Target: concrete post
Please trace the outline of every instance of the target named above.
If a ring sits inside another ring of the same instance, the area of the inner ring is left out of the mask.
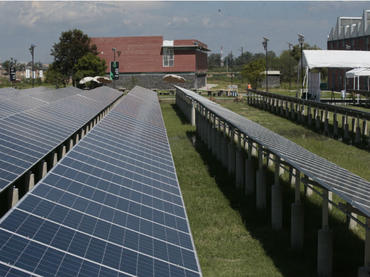
[[[239,189],[243,188],[244,182],[244,167],[245,169],[244,160],[243,150],[241,149],[241,145],[242,141],[241,138],[241,134],[239,131],[238,136],[238,143],[236,149],[236,187]]]
[[[313,193],[313,191],[307,184],[304,188],[305,196],[308,197],[312,195]],[[305,176],[306,178],[310,180],[311,179],[307,176]]]
[[[28,174],[26,176],[26,189],[27,193],[29,191],[34,187],[35,183],[35,177],[34,173],[30,172],[28,172]]]
[[[52,167],[53,167],[57,164],[58,160],[58,157],[57,152],[53,152],[52,157]]]
[[[328,116],[329,118],[329,113],[326,109],[325,111],[324,116],[324,133],[325,135],[329,135],[329,121]]]
[[[333,117],[333,136],[336,140],[337,139],[339,135],[338,132],[338,124],[337,117],[337,113],[334,112]]]
[[[18,188],[17,188],[14,186],[10,188],[9,193],[10,194],[9,197],[9,207],[11,208],[15,206],[19,199],[19,192]]]
[[[360,123],[360,119],[361,118],[357,117],[356,124],[355,142],[355,144],[360,145],[361,143],[361,134]]]
[[[316,131],[321,131],[321,122],[319,114],[316,108],[315,119],[316,119],[315,122],[315,127]]]
[[[328,213],[328,191],[325,189],[323,189],[322,215],[322,229],[318,231],[318,250],[317,263],[318,269],[317,267],[319,277],[328,277],[332,276],[332,258],[333,254],[332,237],[332,232],[329,228],[328,219],[329,214]]]
[[[300,173],[297,169],[296,172],[297,175],[295,179],[295,201],[291,206],[291,244],[292,248],[296,250],[300,250],[303,248],[304,238],[304,208],[302,202],[301,204],[300,195]]]
[[[195,115],[196,117],[195,112],[195,105],[194,101],[191,101],[191,125],[194,126],[195,126]]]
[[[230,175],[234,175],[235,173],[236,157],[234,139],[234,132],[233,130],[229,130],[229,134],[230,134],[229,138],[228,151],[228,171]]]
[[[252,142],[250,141],[248,141],[248,157],[246,161],[245,162],[245,194],[248,195],[252,195],[255,191],[256,178],[254,165],[252,159]]]
[[[309,105],[307,108],[307,123],[310,128],[312,124],[312,119],[311,108]]]
[[[229,149],[228,142],[228,128],[225,122],[224,121],[223,138],[223,156],[222,158],[224,167],[228,169],[228,147]]]
[[[365,241],[364,262],[364,266],[359,268],[358,273],[358,277],[366,277],[370,276],[370,219],[366,217]]]
[[[59,158],[60,159],[64,157],[66,153],[66,146],[64,145],[62,145],[60,149]]]
[[[346,222],[349,229],[355,230],[357,227],[357,222],[352,218],[357,218],[357,214],[356,214],[352,212],[352,214],[351,212],[349,216],[348,213],[346,217]],[[347,205],[348,210],[350,210],[351,206],[348,202],[346,205]]]
[[[296,182],[296,169],[290,166],[289,169],[289,183],[293,186],[295,186]]]
[[[362,139],[364,144],[366,145],[368,137],[368,129],[367,120],[363,119],[362,135]]]
[[[81,132],[81,140],[85,135],[85,131],[82,127]]]
[[[70,138],[69,142],[69,146],[68,151],[69,151],[73,148],[74,144],[73,138]]]
[[[41,160],[40,166],[40,170],[39,168],[40,172],[40,179],[44,177],[46,175],[47,171],[47,162],[43,160],[42,162]]]
[[[280,177],[279,173],[280,169],[280,158],[276,156],[275,158],[274,183],[271,188],[271,214],[272,228],[275,230],[280,230],[282,227],[283,216],[282,209],[282,188],[280,185],[279,179]]]
[[[256,177],[256,203],[257,209],[265,209],[266,207],[266,171],[263,165],[263,150],[261,145],[259,145],[258,148],[258,163],[259,165]]]
[[[343,130],[343,141],[347,143],[350,140],[349,131],[348,116],[346,115],[344,116],[343,117],[343,123],[344,121]]]

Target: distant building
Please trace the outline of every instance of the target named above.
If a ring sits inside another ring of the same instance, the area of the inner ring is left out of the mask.
[[[268,87],[271,88],[275,88],[280,87],[280,71],[272,70],[268,70],[267,73],[268,83]],[[260,85],[262,88],[266,88],[266,78],[264,77],[263,81],[261,81]],[[262,71],[264,72],[261,72],[261,75],[266,76],[266,71]]]
[[[207,45],[197,40],[163,40],[163,36],[144,36],[142,37],[96,37],[91,39],[91,44],[96,44],[99,53],[99,57],[105,60],[107,65],[107,73],[110,73],[110,64],[114,59],[114,53],[112,48],[116,48],[116,61],[119,61],[119,70],[120,76],[116,83],[117,86],[129,88],[138,85],[150,88],[168,88],[172,86],[162,80],[163,76],[170,73],[185,77],[186,83],[182,85],[188,88],[199,88],[206,85],[206,75],[208,67],[207,60],[207,52],[209,51]]]
[[[336,27],[332,28],[328,37],[327,46],[327,50],[357,50],[370,51],[370,10],[364,10],[362,17],[338,17],[337,20]],[[345,72],[352,68],[347,69],[328,69],[328,88],[338,91],[344,89],[345,79]],[[369,89],[367,86],[367,81],[365,77],[360,78],[360,89]],[[352,78],[347,81],[347,87],[352,87]]]

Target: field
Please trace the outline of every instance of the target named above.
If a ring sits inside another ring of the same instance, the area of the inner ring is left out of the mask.
[[[294,252],[290,247],[290,205],[293,200],[293,190],[289,184],[284,183],[284,229],[278,232],[271,230],[269,207],[263,212],[255,210],[254,197],[245,197],[234,189],[234,180],[214,158],[197,138],[195,134],[195,128],[190,126],[172,101],[160,101],[175,164],[201,266],[204,276],[316,276],[317,231],[321,223],[321,201],[315,196],[305,199],[305,247],[302,253]],[[248,106],[244,104],[225,101],[223,105],[283,135],[315,152],[369,180],[370,174],[366,166],[370,161],[368,153],[316,134],[304,128],[284,119]],[[363,232],[362,228],[354,232],[347,230],[344,215],[335,209],[331,212],[330,225],[334,232],[334,276],[356,276],[357,268],[363,264]],[[272,176],[270,172],[268,184],[272,184]]]

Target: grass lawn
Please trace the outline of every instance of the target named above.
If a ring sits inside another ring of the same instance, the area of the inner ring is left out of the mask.
[[[305,200],[305,248],[303,252],[297,253],[290,248],[290,205],[293,200],[293,189],[288,184],[284,184],[284,229],[278,232],[272,230],[270,226],[270,205],[269,200],[266,211],[256,211],[254,197],[246,197],[234,188],[234,180],[209,152],[206,146],[196,139],[195,128],[189,125],[181,113],[172,102],[162,101],[161,106],[181,188],[202,271],[204,276],[316,276],[317,231],[320,227],[321,221],[321,211],[319,198],[315,197]],[[355,276],[358,268],[363,262],[363,241],[358,234],[346,230],[343,218],[334,213],[330,219],[330,224],[334,230],[334,276]],[[245,108],[252,109],[244,104],[238,104],[227,102],[225,103],[245,114]],[[268,177],[268,184],[272,184],[273,177],[270,173]],[[268,122],[264,115],[260,115],[262,122]],[[273,116],[267,113],[266,116]]]

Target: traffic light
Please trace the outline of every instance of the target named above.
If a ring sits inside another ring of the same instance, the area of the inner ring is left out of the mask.
[[[117,61],[112,61],[111,64],[110,79],[114,80],[118,80],[119,78],[119,62]]]

